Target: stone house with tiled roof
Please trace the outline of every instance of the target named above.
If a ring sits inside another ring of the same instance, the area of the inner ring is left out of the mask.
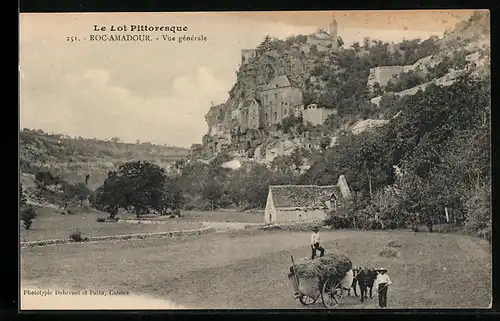
[[[311,185],[280,185],[270,186],[264,214],[264,220],[267,224],[288,222],[324,220],[327,216],[327,212],[336,208],[342,200],[350,198],[350,192],[343,174],[336,185],[323,186]]]

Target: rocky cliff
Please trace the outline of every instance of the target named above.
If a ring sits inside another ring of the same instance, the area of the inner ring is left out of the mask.
[[[417,73],[421,79],[413,85],[406,86],[398,92],[397,96],[411,95],[433,83],[437,85],[447,85],[453,82],[458,76],[469,71],[476,73],[489,71],[490,51],[489,11],[478,12],[446,33],[444,39],[432,38],[423,42],[417,41],[405,41],[400,44],[388,44],[373,39],[369,47],[361,49],[354,47],[337,51],[301,50],[304,36],[291,37],[285,41],[276,39],[268,40],[266,48],[241,65],[237,73],[237,80],[229,92],[230,98],[224,105],[222,119],[230,132],[234,125],[231,121],[231,113],[246,99],[259,98],[261,90],[274,78],[281,75],[286,75],[292,85],[302,89],[304,106],[313,103],[341,110],[333,116],[337,131],[333,131],[327,126],[316,126],[314,130],[322,132],[331,138],[337,134],[339,129],[348,130],[359,120],[378,117],[385,112],[371,106],[379,103],[382,93],[368,93],[375,82],[381,82],[381,70],[389,70],[389,76],[384,74],[384,84],[391,79],[392,74],[398,76],[405,73]],[[290,148],[280,148],[276,146],[290,146],[306,148],[312,145],[319,146],[318,140],[312,142],[299,135],[287,133],[279,129],[274,131],[264,127],[258,134],[254,132],[242,138],[233,136],[227,150],[236,155],[255,158],[259,162],[270,163],[274,157],[268,155],[282,156],[290,153]],[[458,59],[466,61],[459,69],[450,64],[444,69],[443,61]],[[205,151],[203,158],[211,157],[211,153]],[[410,60],[409,64],[390,64]],[[389,93],[396,91],[387,89],[382,92]],[[405,49],[393,51],[397,47]],[[400,59],[401,51],[404,56]],[[437,71],[438,67],[444,70]]]

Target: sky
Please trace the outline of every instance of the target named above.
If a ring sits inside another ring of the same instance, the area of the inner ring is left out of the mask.
[[[419,11],[296,12],[184,13],[125,13],[21,14],[20,23],[20,127],[74,136],[105,139],[117,137],[126,142],[142,141],[184,147],[200,142],[207,129],[204,117],[211,105],[225,102],[235,81],[240,62],[240,49],[255,48],[267,34],[282,39],[288,36],[313,33],[318,27],[327,27],[334,14],[339,26],[338,35],[343,38],[346,47],[366,37],[391,42],[417,38],[425,39],[433,35],[442,36],[445,31],[472,14],[471,10]],[[188,31],[176,35],[205,36],[207,41],[184,43],[161,41],[162,32],[122,32],[117,34],[146,34],[161,40],[148,42],[90,42],[88,36],[99,34],[93,30],[95,25],[108,27],[135,24],[157,26],[188,26]],[[66,37],[79,37],[79,42],[68,42]]]

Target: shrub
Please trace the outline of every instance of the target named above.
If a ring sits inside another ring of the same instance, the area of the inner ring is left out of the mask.
[[[330,215],[330,217],[325,220],[325,224],[330,226],[335,229],[343,229],[352,227],[351,220],[347,217],[343,215]]]
[[[21,220],[23,221],[23,225],[26,230],[29,230],[31,227],[33,219],[37,216],[37,214],[34,208],[30,205],[27,206],[21,210]]]
[[[99,217],[95,220],[98,222],[104,222],[107,220],[103,217]]]
[[[473,235],[487,239],[491,242],[492,220],[491,195],[491,183],[488,182],[482,186],[475,188],[470,192],[469,197],[466,202],[466,218],[465,225],[467,232]]]
[[[356,198],[345,202],[335,210],[330,211],[324,223],[336,229],[343,228],[364,228],[364,223],[363,225],[364,218],[360,215],[360,211],[365,205],[361,199]]]
[[[82,234],[77,228],[77,230],[71,233],[69,238],[75,242],[84,242],[85,240],[85,239],[82,235]]]

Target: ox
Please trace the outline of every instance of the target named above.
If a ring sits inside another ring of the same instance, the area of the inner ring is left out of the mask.
[[[360,269],[356,277],[357,281],[359,285],[360,289],[361,302],[364,302],[364,299],[368,297],[368,287],[370,291],[370,298],[372,298],[373,297],[372,292],[374,284],[374,280],[375,281],[377,277],[377,273],[374,268],[367,269],[369,268],[363,268],[361,269]]]

